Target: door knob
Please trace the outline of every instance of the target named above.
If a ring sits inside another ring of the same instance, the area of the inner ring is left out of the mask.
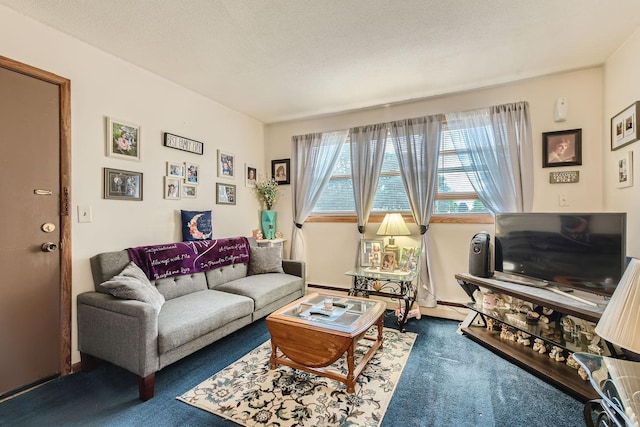
[[[57,250],[58,246],[56,243],[50,242],[44,242],[41,247],[43,252],[52,252],[56,250]]]

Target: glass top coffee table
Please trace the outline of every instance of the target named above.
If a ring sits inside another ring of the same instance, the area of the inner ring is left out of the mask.
[[[274,312],[266,318],[266,323],[271,335],[272,353],[270,360],[272,370],[281,364],[333,379],[347,384],[347,393],[354,393],[356,380],[375,353],[383,344],[382,331],[385,306],[383,302],[359,297],[343,297],[314,293],[303,297]],[[355,349],[359,339],[366,339],[373,342],[368,351],[356,362],[355,357]],[[346,353],[347,375],[342,374],[328,367]],[[377,335],[367,335],[367,331],[374,325],[377,325]],[[330,307],[325,305],[325,300],[330,301]]]

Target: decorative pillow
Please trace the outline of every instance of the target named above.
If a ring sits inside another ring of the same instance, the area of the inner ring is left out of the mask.
[[[250,249],[249,270],[248,274],[252,275],[268,273],[284,273],[282,266],[281,247],[256,247],[252,246]]]
[[[212,218],[211,211],[189,211],[181,210],[182,226],[183,241],[190,241],[207,240],[212,238]]]
[[[159,310],[165,301],[164,297],[150,282],[143,271],[134,263],[130,262],[123,271],[109,280],[102,283],[99,286],[115,297],[123,299],[136,300],[153,305]]]

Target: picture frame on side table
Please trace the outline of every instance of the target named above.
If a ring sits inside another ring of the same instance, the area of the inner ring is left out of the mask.
[[[568,130],[543,133],[543,151],[542,156],[544,168],[549,167],[554,167],[582,165],[582,140],[581,142],[582,133],[581,129]]]
[[[272,176],[275,181],[280,185],[286,185],[290,184],[290,159],[281,159],[277,160],[272,160],[271,164],[272,166]]]
[[[392,251],[387,251],[382,254],[382,261],[380,265],[380,271],[393,272],[398,268],[398,263],[396,257],[396,253]]]
[[[236,185],[220,183],[216,183],[216,204],[235,205],[236,203]]]
[[[182,179],[168,176],[164,176],[164,198],[170,200],[178,200],[181,198],[182,186]]]
[[[640,139],[640,129],[638,128],[637,119],[640,112],[640,101],[637,101],[619,113],[611,119],[611,150],[613,151]]]
[[[417,270],[420,253],[420,247],[402,247],[401,252],[399,264],[402,271],[415,271]]]
[[[633,186],[633,153],[634,152],[630,151],[617,159],[617,188],[622,188],[629,187]]]
[[[383,251],[383,240],[379,240],[361,239],[361,266],[366,267],[380,267],[381,255]]]
[[[223,178],[235,179],[235,155],[231,153],[221,150],[217,150],[217,173],[218,177]]]
[[[107,168],[103,168],[104,182],[104,199],[126,200],[139,201],[143,201],[143,174],[139,172]]]
[[[136,161],[141,161],[141,130],[139,125],[127,122],[126,121],[107,117],[107,136],[106,140],[107,156],[117,158]]]

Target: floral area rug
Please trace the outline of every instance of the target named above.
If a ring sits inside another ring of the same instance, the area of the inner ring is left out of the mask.
[[[177,398],[186,403],[230,420],[242,426],[285,427],[290,426],[379,426],[390,401],[417,336],[410,332],[403,333],[385,327],[383,333],[384,339],[383,348],[378,350],[358,378],[354,394],[346,394],[346,384],[285,366],[272,370],[269,363],[271,344],[267,341],[240,359]],[[346,355],[329,368],[347,375]],[[360,340],[357,348],[356,363],[369,347],[371,340]]]

